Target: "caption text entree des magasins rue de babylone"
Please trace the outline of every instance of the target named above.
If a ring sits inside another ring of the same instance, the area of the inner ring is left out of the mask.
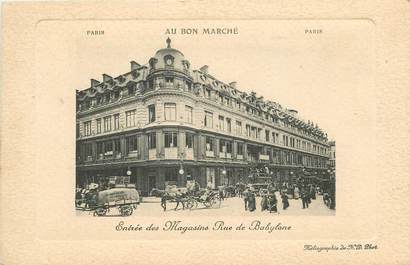
[[[212,225],[202,224],[197,224],[193,225],[189,224],[185,224],[181,221],[169,221],[171,220],[165,222],[162,226],[151,224],[147,225],[135,224],[125,224],[125,221],[120,221],[115,227],[115,231],[156,231],[173,232],[177,232],[184,233],[188,231],[252,231],[265,231],[271,233],[274,231],[282,231],[291,230],[292,226],[288,226],[281,223],[273,223],[269,222],[265,224],[258,220],[255,220],[246,225],[242,223],[234,225],[229,225],[222,221],[215,221]]]

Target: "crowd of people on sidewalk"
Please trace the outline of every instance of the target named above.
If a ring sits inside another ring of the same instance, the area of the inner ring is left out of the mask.
[[[280,195],[280,198],[282,202],[282,209],[285,210],[290,206],[289,199],[301,200],[301,209],[307,209],[313,200],[315,200],[318,194],[323,194],[324,203],[330,208],[331,197],[328,193],[324,193],[321,187],[313,184],[308,184],[300,183],[293,185],[286,182],[280,184],[269,183],[267,188],[258,190],[255,189],[252,184],[247,184],[240,197],[244,198],[245,210],[252,212],[256,210],[256,197],[258,194],[261,198],[261,211],[268,210],[271,212],[278,212],[278,201],[275,194],[277,191]]]

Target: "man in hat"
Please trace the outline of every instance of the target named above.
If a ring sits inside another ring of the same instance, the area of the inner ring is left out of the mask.
[[[243,191],[242,195],[244,199],[245,209],[246,212],[248,209],[249,196],[250,190],[249,192],[249,187],[248,187]]]
[[[309,206],[309,194],[305,187],[303,187],[302,190],[301,194],[302,202],[303,209],[308,208]]]

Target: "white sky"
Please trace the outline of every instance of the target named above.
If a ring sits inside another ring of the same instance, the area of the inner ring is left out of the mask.
[[[166,46],[166,28],[198,28],[199,32],[204,27],[238,27],[239,35],[171,35],[171,46],[181,51],[190,62],[193,69],[197,69],[206,64],[209,68],[209,73],[224,82],[237,81],[237,88],[242,91],[253,91],[267,99],[278,102],[284,107],[296,109],[303,119],[315,122],[328,133],[330,139],[337,139],[338,131],[349,121],[342,117],[359,115],[361,110],[361,90],[368,90],[373,86],[372,61],[373,57],[372,40],[373,28],[369,22],[361,21],[272,21],[261,21],[208,22],[202,21],[133,21],[111,22],[84,22],[73,30],[76,50],[71,53],[75,62],[73,89],[83,89],[89,87],[91,78],[102,80],[102,73],[115,77],[130,70],[129,61],[133,60],[145,65],[157,50]],[[86,29],[104,29],[104,36],[86,36]],[[323,33],[318,35],[305,34],[305,29],[322,29]]]

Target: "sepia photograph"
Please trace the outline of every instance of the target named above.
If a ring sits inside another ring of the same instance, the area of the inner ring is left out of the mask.
[[[104,73],[99,80],[90,77],[89,88],[76,90],[76,176],[75,205],[78,215],[104,216],[109,215],[154,215],[163,212],[178,212],[178,216],[204,214],[224,215],[267,214],[302,215],[334,215],[336,207],[336,141],[315,121],[315,117],[306,117],[296,109],[284,105],[271,95],[258,92],[258,81],[252,91],[243,91],[236,81],[226,80],[218,73],[214,73],[208,62],[191,62],[196,65],[205,64],[197,68],[191,65],[190,54],[178,49],[178,44],[168,37],[154,41],[164,45],[158,50],[152,49],[151,57],[146,61],[147,54],[136,54],[135,60],[130,61],[128,71],[114,76]],[[180,29],[181,34],[198,34],[198,29]],[[235,32],[226,28],[212,31],[227,34]],[[177,29],[165,30],[166,35],[171,32],[177,33]],[[249,74],[258,69],[249,65]],[[203,29],[204,34],[212,34],[210,29]],[[302,34],[312,34],[307,31]]]

